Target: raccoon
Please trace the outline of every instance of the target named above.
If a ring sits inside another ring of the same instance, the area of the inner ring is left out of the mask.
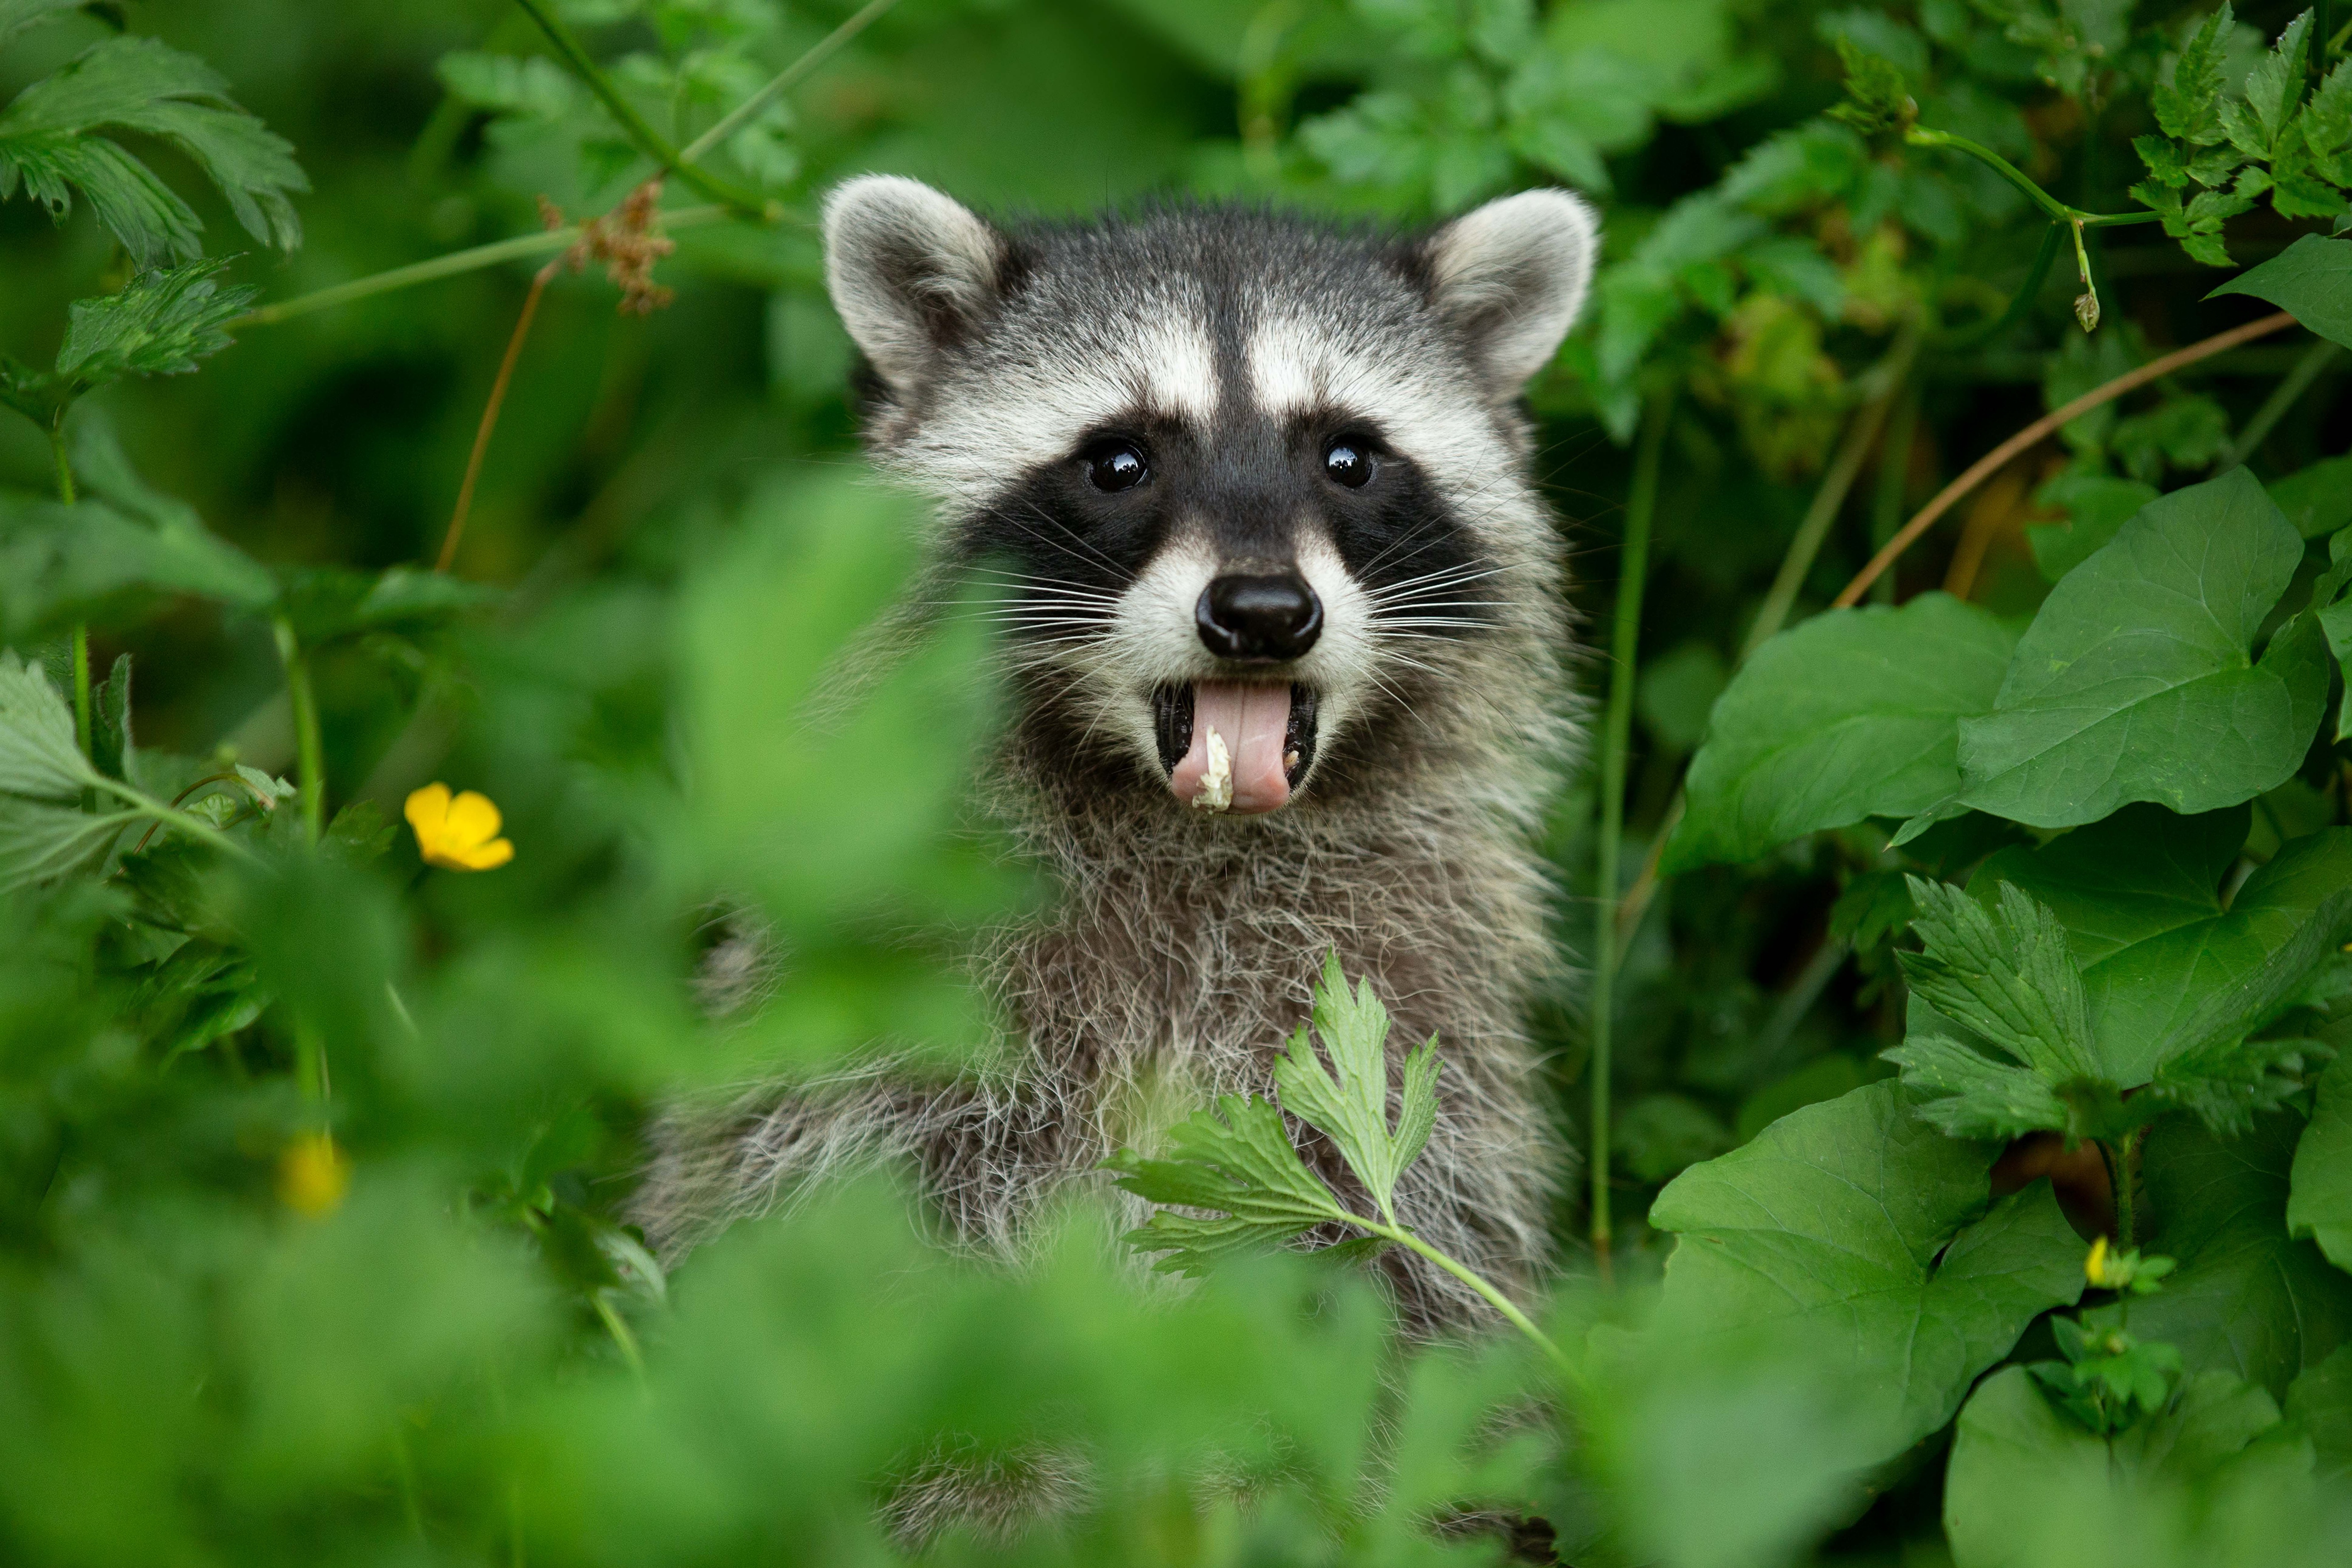
[[[1058,1197],[1096,1185],[1102,1160],[1146,1133],[1155,1094],[1269,1093],[1272,1060],[1301,1021],[1327,952],[1372,984],[1393,1015],[1392,1050],[1437,1036],[1444,1062],[1435,1132],[1396,1197],[1401,1219],[1510,1290],[1532,1286],[1546,1258],[1548,1206],[1566,1158],[1538,1095],[1525,1009],[1559,984],[1535,835],[1577,743],[1560,536],[1534,484],[1522,385],[1553,356],[1588,290],[1597,225],[1577,197],[1549,189],[1507,196],[1417,237],[1346,229],[1265,209],[1174,205],[1081,223],[994,224],[914,180],[870,175],[839,186],[824,206],[825,264],[834,303],[863,357],[866,441],[877,466],[934,503],[937,570],[991,588],[1012,701],[981,795],[1055,886],[1051,912],[988,943],[979,967],[1015,1036],[1008,1064],[943,1085],[900,1077],[886,1064],[667,1118],[635,1216],[667,1255],[832,1173],[882,1160],[909,1163],[954,1238],[1013,1257]],[[1426,1332],[1486,1310],[1453,1278],[1394,1249],[1385,1265],[1407,1327]],[[1336,1152],[1311,1136],[1301,1151],[1344,1196],[1358,1195]],[[719,967],[754,972],[740,943]]]

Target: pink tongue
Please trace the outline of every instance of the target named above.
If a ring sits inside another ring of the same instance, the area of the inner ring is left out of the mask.
[[[1194,687],[1193,721],[1190,747],[1171,775],[1171,789],[1180,800],[1191,803],[1200,792],[1209,766],[1207,737],[1213,727],[1223,739],[1230,757],[1233,813],[1267,813],[1285,805],[1290,793],[1283,757],[1290,712],[1290,691],[1286,685],[1201,680]]]

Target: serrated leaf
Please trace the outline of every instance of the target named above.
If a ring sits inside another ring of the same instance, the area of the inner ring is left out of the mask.
[[[2336,1267],[2352,1272],[2352,1056],[2341,1057],[2319,1080],[2314,1111],[2297,1146],[2292,1166],[2286,1222],[2291,1236],[2313,1240]]]
[[[1307,1167],[1289,1141],[1280,1112],[1271,1102],[1246,1096],[1227,1096],[1177,1125],[1169,1134],[1170,1158],[1144,1159],[1124,1154],[1106,1163],[1119,1174],[1117,1184],[1153,1204],[1211,1211],[1205,1217],[1158,1208],[1144,1226],[1126,1237],[1139,1250],[1167,1253],[1155,1266],[1161,1270],[1196,1276],[1232,1252],[1280,1246],[1321,1224],[1349,1217],[1328,1186]]]
[[[2160,1109],[2189,1111],[2220,1136],[2240,1136],[2252,1130],[2256,1116],[2278,1110],[2304,1089],[2307,1064],[2326,1060],[2331,1052],[2317,1042],[2299,1039],[2240,1039],[2225,1037],[2189,1047],[2159,1063],[2153,1077],[2132,1103],[2136,1113],[2151,1119]]]
[[[1996,1145],[1953,1141],[1921,1122],[1900,1085],[1884,1081],[1783,1117],[1744,1148],[1685,1171],[1661,1194],[1649,1216],[1652,1226],[1678,1233],[1653,1332],[1703,1340],[1770,1327],[1811,1338],[1829,1376],[1854,1375],[1860,1389],[1848,1413],[1866,1461],[1893,1455],[1948,1420],[1972,1380],[2010,1349],[2036,1314],[2075,1300],[2083,1288],[2081,1245],[2042,1183],[1987,1206]]]
[[[2186,814],[2244,801],[2285,781],[2303,760],[2325,703],[2326,678],[2304,638],[2282,633],[2258,665],[2250,653],[2254,634],[2294,576],[2303,542],[2244,469],[2160,498],[2126,523],[2114,541],[2056,584],[2015,650],[1991,713],[1958,720],[1959,804],[2043,828],[2093,822],[2134,801],[2155,801]]]
[[[1908,816],[1943,801],[1958,787],[1956,721],[1989,710],[2010,658],[2014,637],[1990,612],[1941,594],[1930,592],[1893,611],[1876,606],[1824,613],[1769,640],[1746,662],[1715,705],[1707,736],[1691,764],[1686,814],[1668,847],[1663,867],[1669,875],[1709,862],[1748,860],[1806,833],[1879,816]]]
[[[1902,1068],[1902,1081],[1925,1096],[1917,1113],[1931,1124],[1955,1138],[2011,1140],[2035,1131],[2066,1131],[2071,1124],[2067,1107],[2042,1079],[2029,1068],[1997,1063],[1969,1046],[1944,1036],[1911,1035],[1899,1046],[1881,1052],[1883,1058]]]
[[[181,267],[142,273],[118,293],[72,301],[67,331],[57,360],[56,379],[69,396],[78,396],[127,376],[173,374],[194,371],[199,362],[231,345],[226,326],[249,305],[257,291],[249,287],[220,288],[217,279],[227,262],[198,260]]]
[[[80,190],[142,269],[200,255],[200,221],[191,207],[141,162],[99,132],[121,129],[163,138],[189,156],[219,189],[241,224],[258,240],[289,250],[299,243],[300,225],[289,196],[310,189],[289,145],[228,98],[226,81],[201,60],[150,38],[115,37],[96,44],[61,69],[25,89],[0,116],[0,199],[13,195],[20,184],[60,219],[70,210],[73,190]]]
[[[2280,254],[2218,287],[2209,296],[2244,294],[2263,299],[2292,313],[2302,326],[2340,345],[2352,348],[2352,240],[2305,234]]]
[[[2263,156],[2273,156],[2303,100],[2306,83],[2311,12],[2307,10],[2289,23],[2273,46],[2251,72],[2245,83],[2246,98],[2263,134]]]
[[[1297,1031],[1273,1069],[1283,1110],[1331,1139],[1388,1222],[1395,1223],[1393,1197],[1398,1179],[1421,1152],[1434,1125],[1436,1062],[1434,1037],[1403,1059],[1395,1129],[1389,1126],[1388,1014],[1367,980],[1359,981],[1351,993],[1335,951],[1328,953],[1312,1012],[1312,1027],[1332,1066],[1328,1073],[1318,1058],[1307,1026]]]
[[[2352,1278],[2334,1268],[2310,1242],[2290,1237],[2284,1214],[2300,1119],[2289,1110],[2261,1117],[2249,1135],[2222,1141],[2193,1119],[2175,1118],[2158,1123],[2149,1132],[2140,1166],[2148,1222],[2138,1242],[2145,1249],[2175,1257],[2180,1264],[2160,1292],[2132,1302],[2130,1331],[2141,1340],[2170,1342],[2181,1351],[2189,1376],[2213,1368],[2228,1371],[2282,1396],[2296,1375],[2325,1359],[2352,1333]]]
[[[1951,884],[1912,878],[1907,880],[1926,951],[1900,955],[1905,973],[1919,999],[2041,1074],[2053,1087],[2101,1074],[2080,973],[2067,949],[2065,931],[2050,910],[2010,884],[2000,886],[1998,917]]]
[[[0,893],[8,893],[90,869],[100,862],[124,826],[142,819],[135,813],[121,812],[93,815],[70,807],[47,805],[26,799],[0,795]],[[5,740],[0,738],[0,751],[5,751]]]
[[[0,794],[55,801],[79,799],[84,788],[102,782],[76,746],[73,714],[39,666],[22,661],[12,650],[0,649]]]
[[[2338,185],[2352,184],[2352,60],[2344,60],[2326,76],[2302,116],[2305,142],[2315,171]]]
[[[2221,100],[2223,61],[2235,22],[2228,0],[2210,16],[2179,53],[2170,81],[2159,81],[2152,89],[2151,101],[2158,124],[2169,137],[2203,146],[2221,139],[2218,106]]]

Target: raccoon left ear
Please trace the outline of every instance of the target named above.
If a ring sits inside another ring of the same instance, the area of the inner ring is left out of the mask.
[[[848,181],[832,192],[824,205],[825,263],[829,289],[847,331],[886,384],[901,395],[925,378],[940,353],[970,334],[995,304],[1008,248],[1003,237],[966,207],[929,185],[900,176],[869,175]]]
[[[1433,305],[1471,343],[1497,401],[1515,397],[1530,376],[1551,359],[1575,320],[1588,291],[1597,247],[1598,225],[1592,211],[1582,200],[1562,190],[1542,188],[1495,200],[1437,229],[1423,242],[1423,256],[1431,276]]]

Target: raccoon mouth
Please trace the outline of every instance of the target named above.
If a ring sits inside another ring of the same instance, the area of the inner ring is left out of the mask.
[[[1209,811],[1251,815],[1267,813],[1284,806],[1313,764],[1318,737],[1318,698],[1313,689],[1302,684],[1207,680],[1160,686],[1152,696],[1160,762],[1178,799]]]

